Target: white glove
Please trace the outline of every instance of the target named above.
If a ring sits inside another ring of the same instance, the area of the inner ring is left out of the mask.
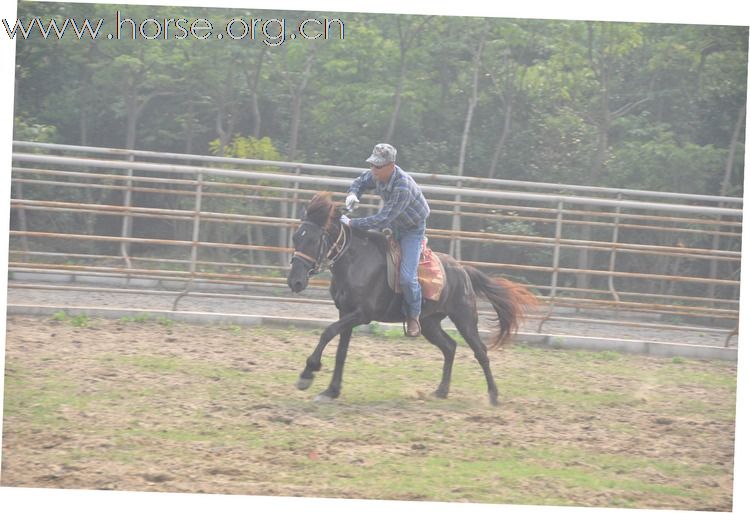
[[[345,215],[342,215],[340,218],[341,223],[342,223],[348,226],[350,225],[351,219]]]
[[[356,207],[359,202],[357,195],[352,193],[348,195],[345,201],[345,205],[348,210],[352,210]]]

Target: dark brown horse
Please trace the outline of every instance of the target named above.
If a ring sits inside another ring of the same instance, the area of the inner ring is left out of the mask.
[[[331,200],[330,193],[319,193],[311,200],[304,219],[293,237],[294,251],[287,283],[293,292],[299,293],[307,287],[309,277],[328,264],[332,274],[330,293],[339,311],[339,319],[324,330],[316,348],[308,358],[297,385],[303,391],[311,385],[315,372],[321,369],[321,357],[326,346],[336,335],[340,335],[332,380],[328,388],[316,397],[317,401],[335,399],[340,395],[343,369],[353,328],[373,321],[398,322],[405,320],[401,310],[401,295],[396,295],[388,286],[386,276],[386,242],[382,234],[353,230],[339,222],[340,213]],[[499,330],[494,334],[489,347],[505,343],[516,330],[527,308],[536,304],[536,298],[523,286],[501,278],[491,278],[475,268],[461,265],[449,255],[438,254],[446,273],[445,282],[439,301],[425,300],[420,319],[423,335],[443,352],[444,360],[442,379],[434,395],[441,398],[448,397],[456,343],[441,327],[442,319],[449,317],[472,350],[484,373],[487,383],[490,403],[498,405],[498,390],[491,371],[487,350],[478,333],[478,318],[475,290],[484,293],[498,315]]]

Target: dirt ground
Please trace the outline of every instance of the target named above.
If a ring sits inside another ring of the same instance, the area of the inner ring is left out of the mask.
[[[715,510],[731,510],[736,366],[730,363],[513,347],[490,355],[501,395],[500,407],[489,406],[484,378],[468,347],[458,348],[451,396],[445,401],[429,395],[437,385],[442,358],[437,350],[424,341],[358,335],[353,339],[341,398],[332,405],[311,400],[329,383],[336,340],[327,348],[324,367],[310,391],[298,391],[293,385],[318,337],[313,332],[173,323],[165,319],[129,318],[118,320],[9,316],[7,326],[2,468],[0,485],[7,486],[260,495]]]

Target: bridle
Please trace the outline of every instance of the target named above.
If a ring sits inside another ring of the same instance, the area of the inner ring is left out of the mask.
[[[317,255],[313,257],[303,252],[295,250],[292,256],[292,262],[296,258],[311,266],[308,270],[308,276],[312,276],[318,274],[328,268],[332,268],[335,263],[339,260],[349,247],[350,237],[347,233],[347,226],[341,223],[341,228],[338,236],[332,244],[327,232],[323,228]],[[307,225],[311,225],[320,228],[318,225],[309,221],[303,221],[300,227]]]

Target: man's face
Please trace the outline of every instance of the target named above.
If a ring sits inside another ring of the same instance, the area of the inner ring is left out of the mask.
[[[394,163],[388,163],[381,167],[377,167],[371,164],[370,166],[371,172],[374,178],[381,183],[385,183],[389,180],[392,173],[394,169],[395,165]]]

